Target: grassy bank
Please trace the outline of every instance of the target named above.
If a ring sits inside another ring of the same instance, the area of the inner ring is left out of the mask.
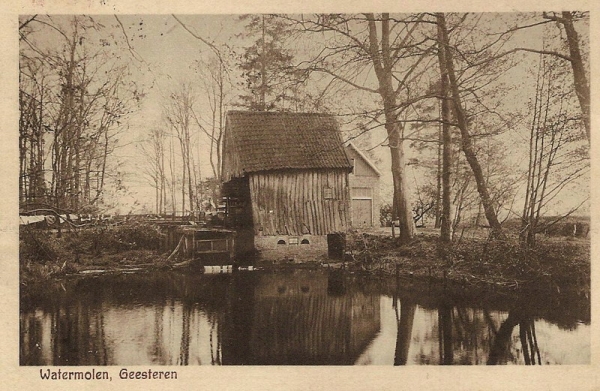
[[[375,273],[435,279],[470,285],[479,285],[510,288],[550,288],[558,291],[565,289],[590,290],[590,240],[586,238],[540,237],[535,247],[529,248],[521,245],[516,237],[510,237],[503,241],[493,241],[477,238],[471,238],[448,244],[441,244],[436,234],[420,234],[411,243],[402,246],[394,239],[388,236],[360,233],[356,233],[349,236],[348,242],[349,256],[348,268]]]
[[[347,237],[347,258],[344,264],[350,270],[382,275],[391,275],[457,283],[463,285],[513,289],[522,288],[542,288],[556,291],[567,290],[590,291],[590,239],[586,238],[540,236],[534,248],[523,247],[514,235],[503,241],[487,241],[484,235],[466,235],[452,244],[442,245],[438,240],[439,235],[435,232],[420,233],[410,244],[402,245],[388,235],[380,233],[349,233]],[[142,267],[147,270],[171,267],[175,261],[167,261],[167,255],[158,252],[161,234],[154,225],[134,222],[119,226],[87,228],[79,231],[63,232],[60,238],[55,232],[23,228],[20,233],[20,269],[21,283],[25,284],[88,270],[123,270]],[[306,267],[317,267],[328,260],[315,260],[300,265]],[[295,264],[288,267],[299,267]]]
[[[19,259],[21,284],[26,284],[33,281],[47,280],[51,278],[92,269],[125,269],[142,266],[154,268],[160,268],[166,266],[166,258],[158,253],[158,245],[162,236],[155,226],[136,222],[114,227],[104,226],[92,227],[79,230],[62,232],[60,236],[55,232],[22,227],[20,231],[19,249],[20,255]]]

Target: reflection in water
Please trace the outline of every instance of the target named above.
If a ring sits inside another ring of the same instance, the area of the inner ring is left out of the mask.
[[[252,326],[252,334],[249,339],[253,356],[250,362],[254,364],[308,364],[351,365],[379,331],[380,319],[379,295],[366,295],[362,292],[346,290],[344,294],[330,294],[327,276],[312,274],[261,275],[255,291],[255,305],[252,320],[247,324]]]
[[[394,308],[396,317],[397,329],[396,346],[394,360],[394,365],[406,365],[407,363],[410,344],[412,333],[415,311],[415,305],[410,300],[406,300],[401,303],[394,296]],[[398,306],[401,307],[399,315]]]
[[[453,338],[452,331],[452,324],[453,314],[452,307],[444,303],[438,310],[439,348],[440,364],[447,365],[453,364],[454,360]]]
[[[437,309],[429,307],[430,303],[405,305],[403,300],[399,298],[398,303],[406,309],[404,318],[402,308],[397,318],[393,298],[381,297],[381,331],[358,359],[356,364],[402,365],[407,364],[430,365],[536,364],[590,364],[590,324],[579,324],[570,329],[565,329],[542,319],[530,316],[525,317],[526,312],[512,311],[503,311],[469,308],[441,304]]]
[[[190,275],[166,273],[94,277],[65,281],[59,289],[47,289],[21,297],[21,324],[20,365],[322,365],[380,364],[391,365],[420,364],[555,364],[590,363],[589,310],[580,311],[570,304],[567,311],[554,305],[532,309],[513,303],[474,304],[464,299],[452,302],[451,295],[412,287],[403,290],[366,279],[342,274],[317,271],[295,271],[286,273],[238,273],[231,275]]]

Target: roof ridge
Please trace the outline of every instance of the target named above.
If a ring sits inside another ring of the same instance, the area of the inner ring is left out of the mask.
[[[237,114],[260,115],[292,115],[315,116],[321,116],[334,117],[334,114],[329,113],[311,112],[295,112],[273,111],[256,111],[234,110],[228,110],[226,115],[233,114]]]

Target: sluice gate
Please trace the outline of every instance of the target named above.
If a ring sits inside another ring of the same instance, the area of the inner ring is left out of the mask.
[[[172,225],[162,227],[165,236],[161,245],[163,251],[170,253],[169,258],[176,257],[183,260],[189,260],[193,266],[213,266],[228,265],[232,264],[235,254],[235,231],[218,228],[212,228],[192,226]]]

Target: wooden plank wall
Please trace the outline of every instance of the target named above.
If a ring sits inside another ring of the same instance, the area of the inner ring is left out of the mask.
[[[255,235],[300,235],[304,234],[321,235],[337,232],[345,231],[350,220],[349,211],[348,176],[347,172],[343,170],[295,170],[266,173],[256,173],[250,174],[250,188]],[[331,188],[332,199],[325,199],[325,187]]]

